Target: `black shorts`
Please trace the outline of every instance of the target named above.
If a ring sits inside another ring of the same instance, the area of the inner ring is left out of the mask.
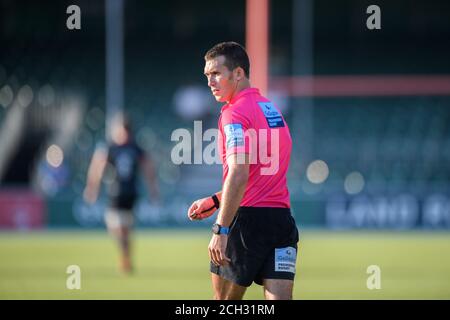
[[[110,201],[109,206],[115,208],[123,210],[132,210],[135,204],[137,197],[135,194],[120,194],[122,195],[110,197]]]
[[[210,262],[210,271],[238,285],[247,287],[251,285],[253,281],[259,285],[263,285],[263,279],[284,279],[293,280],[295,276],[295,268],[299,236],[295,221],[289,208],[247,207],[240,207],[231,225],[227,243],[226,254],[231,260],[230,264],[226,266],[217,266]]]

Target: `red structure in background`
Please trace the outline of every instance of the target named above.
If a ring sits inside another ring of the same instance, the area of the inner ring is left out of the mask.
[[[282,91],[291,96],[298,97],[304,97],[308,96],[313,97],[362,96],[409,96],[428,95],[437,96],[450,94],[450,75],[323,75],[315,76],[275,77],[271,78],[271,88]]]
[[[11,189],[0,191],[0,229],[26,230],[43,228],[45,224],[45,203],[43,199],[33,192],[27,189]]]
[[[249,56],[251,68],[250,69],[250,78],[253,87],[258,87],[262,95],[267,95],[268,89],[268,71],[269,37],[269,0],[247,0],[246,5],[246,49]]]

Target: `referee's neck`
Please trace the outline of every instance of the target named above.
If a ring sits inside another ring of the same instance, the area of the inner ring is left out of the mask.
[[[244,79],[237,84],[235,92],[233,94],[227,102],[228,103],[234,99],[240,92],[251,87],[250,81],[248,79]]]

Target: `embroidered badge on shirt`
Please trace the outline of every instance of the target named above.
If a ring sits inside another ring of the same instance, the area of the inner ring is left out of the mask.
[[[271,102],[258,102],[258,104],[263,112],[270,128],[283,127],[284,127],[284,122],[282,117],[280,113]]]
[[[291,247],[287,247],[285,248],[276,248],[275,251],[275,271],[290,272],[295,274],[296,261],[296,257],[297,251],[295,248]]]
[[[226,147],[227,149],[233,147],[244,146],[244,134],[243,129],[241,124],[228,124],[224,126],[224,130],[226,137]]]

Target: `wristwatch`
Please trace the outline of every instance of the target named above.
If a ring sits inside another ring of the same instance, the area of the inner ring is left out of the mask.
[[[212,231],[213,233],[218,235],[223,234],[228,235],[229,231],[229,227],[224,227],[219,224],[215,223],[212,227]]]

